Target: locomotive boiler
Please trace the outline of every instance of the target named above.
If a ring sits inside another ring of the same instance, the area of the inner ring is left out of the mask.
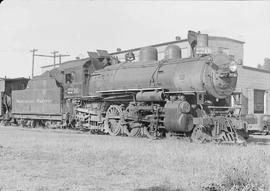
[[[90,80],[90,95],[94,95],[105,92],[114,92],[150,89],[147,91],[158,89],[171,93],[173,92],[177,93],[192,92],[204,92],[218,99],[223,99],[229,96],[233,91],[236,85],[237,77],[236,62],[225,55],[221,54],[201,57],[181,59],[179,56],[181,51],[179,47],[175,46],[168,46],[164,54],[169,54],[168,52],[180,52],[167,56],[165,60],[157,61],[157,50],[152,47],[142,48],[139,62],[126,62],[115,65],[108,66],[102,70],[99,70],[93,73]],[[138,94],[137,97],[139,100],[144,101],[143,94]],[[159,94],[155,94],[156,90],[153,94],[161,98]]]
[[[172,45],[165,48],[164,57],[158,60],[158,54],[155,47],[145,47],[140,50],[139,60],[128,59],[124,62],[119,62],[103,50],[96,53],[89,53],[89,58],[67,62],[54,69],[32,79],[27,89],[14,92],[12,99],[13,107],[13,117],[20,123],[24,125],[28,124],[33,125],[40,124],[50,126],[57,126],[86,129],[92,132],[105,132],[111,135],[144,136],[151,138],[163,137],[168,134],[190,136],[195,140],[237,141],[238,137],[237,128],[243,124],[234,118],[224,115],[224,110],[220,113],[212,112],[211,107],[226,106],[226,99],[234,90],[237,80],[237,69],[236,62],[225,54],[216,54],[200,53],[188,58],[181,58],[181,50],[178,46]]]

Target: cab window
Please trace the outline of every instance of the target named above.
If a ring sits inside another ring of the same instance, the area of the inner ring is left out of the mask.
[[[75,76],[76,75],[72,72],[73,73],[67,73],[65,76],[65,80],[67,84],[73,83]]]

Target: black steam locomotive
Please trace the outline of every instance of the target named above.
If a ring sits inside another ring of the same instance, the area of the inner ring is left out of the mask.
[[[213,140],[217,141],[236,142],[242,139],[238,132],[245,127],[245,123],[235,117],[230,112],[226,112],[226,98],[233,93],[237,80],[237,67],[235,61],[223,54],[212,55],[203,53],[197,54],[190,58],[181,58],[181,49],[175,45],[166,47],[164,60],[157,60],[157,50],[153,47],[147,47],[140,50],[139,62],[130,60],[120,63],[104,51],[89,53],[89,58],[69,61],[52,70],[46,72],[30,80],[25,90],[12,91],[12,119],[21,125],[33,127],[39,125],[50,127],[64,127],[84,129],[93,132],[105,132],[111,135],[146,136],[150,138],[158,138],[169,134],[190,136],[193,140],[200,141]],[[191,40],[192,47],[197,43],[198,38]],[[217,108],[221,109],[218,113]],[[196,37],[200,37],[198,33]]]

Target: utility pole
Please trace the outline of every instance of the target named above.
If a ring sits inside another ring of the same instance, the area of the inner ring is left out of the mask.
[[[62,54],[58,54],[60,55],[56,55],[55,58],[59,57],[59,63],[57,64],[47,65],[40,67],[43,68],[54,67],[58,65],[59,67],[61,65],[62,61],[62,57],[66,57],[71,55]],[[49,57],[53,57],[55,56],[51,56]]]
[[[32,79],[34,75],[34,64],[35,52],[39,50],[37,49],[33,49],[29,51],[32,52]]]
[[[71,55],[58,54],[60,55],[58,55],[59,59],[59,65],[61,65],[61,61],[63,61],[61,59],[63,58],[61,57],[66,57]]]
[[[58,52],[59,51],[54,51],[52,52],[53,56],[53,66],[54,64],[53,68],[55,68],[56,60],[56,55]]]
[[[34,58],[35,56],[42,57],[46,57],[53,58],[53,65],[42,66],[41,68],[45,68],[54,66],[53,67],[54,69],[56,65],[61,65],[62,57],[66,57],[71,55],[62,54],[58,54],[58,55],[56,54],[60,52],[56,51],[50,52],[54,55],[37,54],[34,53],[38,50],[36,49],[34,49],[29,52],[33,52],[33,56],[32,69],[32,76],[33,78],[34,64]],[[59,57],[59,62],[60,63],[56,64],[56,58]]]

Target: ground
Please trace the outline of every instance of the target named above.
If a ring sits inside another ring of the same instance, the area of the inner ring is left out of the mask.
[[[144,138],[114,137],[106,135],[95,135],[67,130],[27,129],[16,127],[0,127],[0,190],[29,191],[33,190],[42,191],[59,191],[76,190],[80,191],[91,190],[163,190],[200,191],[205,185],[216,184],[228,186],[235,184],[251,182],[262,187],[267,191],[269,189],[270,171],[270,136],[255,136],[251,137],[247,146],[237,146],[191,143],[186,140],[171,139],[161,140],[151,140]]]

